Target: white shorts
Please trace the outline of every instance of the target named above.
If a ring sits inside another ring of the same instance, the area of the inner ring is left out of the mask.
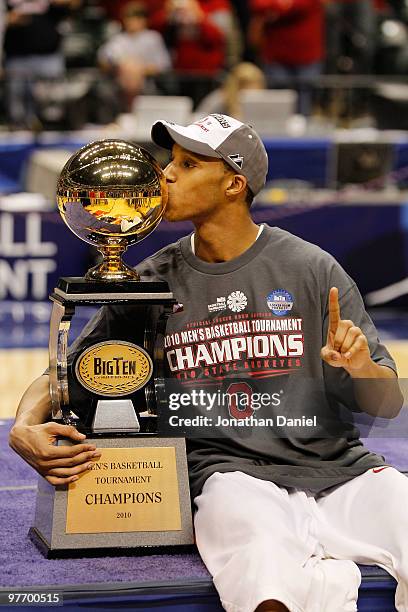
[[[200,495],[194,499],[198,509],[195,516],[195,525],[197,545],[202,558],[212,576],[224,608],[232,612],[253,612],[262,601],[273,599],[280,601],[292,612],[338,612],[355,611],[361,577],[356,563],[375,564],[385,569],[398,581],[395,600],[398,612],[408,612],[408,478],[392,467],[371,469],[350,481],[318,496],[307,490],[281,487],[239,472],[215,473],[206,482]]]

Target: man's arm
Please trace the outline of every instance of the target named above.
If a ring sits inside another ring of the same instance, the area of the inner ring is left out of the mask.
[[[396,373],[390,368],[376,363],[371,360],[365,367],[356,370],[348,369],[348,372],[353,380],[353,384],[356,400],[361,410],[373,416],[388,418],[394,418],[398,415],[403,405],[404,399],[399,386]]]
[[[361,329],[351,321],[341,319],[337,288],[332,287],[329,296],[329,323],[326,344],[321,351],[322,359],[332,367],[344,368],[353,380],[354,392],[357,403],[361,410],[375,417],[395,418],[399,413],[404,401],[395,372],[391,368],[376,363],[372,360],[367,338]]]
[[[84,443],[85,435],[77,431],[74,427],[49,421],[51,414],[51,400],[49,392],[49,375],[42,375],[33,382],[23,395],[18,408],[14,425],[10,433],[9,444],[20,456],[53,485],[60,485],[75,481],[80,473],[89,469],[90,462],[101,454],[93,444]],[[70,446],[55,446],[58,437],[68,438],[77,443]]]

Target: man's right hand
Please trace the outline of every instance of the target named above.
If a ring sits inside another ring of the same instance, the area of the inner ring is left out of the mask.
[[[51,422],[35,425],[15,424],[10,433],[9,444],[16,452],[52,485],[65,485],[78,479],[78,475],[91,467],[93,459],[100,457],[101,452],[97,450],[95,445],[84,442],[86,436],[79,432],[72,426]],[[56,440],[60,437],[66,438],[78,443],[71,445],[55,446]]]

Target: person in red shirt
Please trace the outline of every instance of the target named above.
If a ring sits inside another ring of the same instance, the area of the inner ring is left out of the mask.
[[[217,74],[224,67],[225,58],[226,31],[230,22],[231,7],[228,0],[149,0],[146,4],[148,15],[149,28],[157,30],[164,36],[165,40],[173,55],[173,65],[175,70],[179,72],[200,73],[211,75]],[[111,17],[119,19],[124,8],[130,0],[103,0],[103,4]]]
[[[230,13],[229,3],[225,0],[170,0],[159,2],[155,1],[157,9],[150,14],[150,25],[163,33],[173,54],[173,64],[176,71],[181,72],[200,73],[212,76],[216,75],[225,65],[225,47],[226,35],[224,26]]]
[[[251,8],[253,12],[250,28],[250,41],[257,51],[270,85],[282,87],[297,87],[299,95],[298,111],[306,115],[310,114],[311,94],[309,87],[321,72],[324,53],[324,9],[322,0],[251,0]]]

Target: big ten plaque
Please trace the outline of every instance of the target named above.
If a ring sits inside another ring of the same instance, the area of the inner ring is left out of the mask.
[[[163,172],[151,155],[139,146],[120,140],[102,140],[85,146],[73,155],[62,170],[57,187],[58,208],[66,224],[78,237],[97,248],[102,255],[102,261],[81,277],[61,278],[50,297],[53,303],[50,327],[49,352],[50,359],[49,372],[53,419],[73,425],[86,434],[89,442],[95,442],[102,455],[77,481],[65,486],[53,487],[43,478],[39,479],[35,519],[29,535],[48,558],[89,554],[124,554],[186,549],[193,544],[193,536],[186,455],[184,439],[158,437],[156,421],[166,406],[164,379],[164,337],[167,318],[178,306],[166,282],[141,281],[137,273],[122,261],[122,255],[128,246],[136,243],[150,234],[161,220],[167,201],[167,186]],[[69,345],[70,324],[78,308],[91,306],[99,307],[98,313],[78,339]],[[71,443],[62,439],[59,444]]]

